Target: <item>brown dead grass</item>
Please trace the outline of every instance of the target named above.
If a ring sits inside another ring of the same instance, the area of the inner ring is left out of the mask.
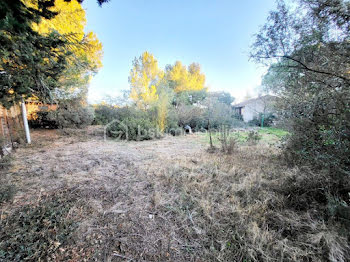
[[[182,166],[165,172],[161,172],[160,176],[163,181],[159,186],[164,194],[158,197],[163,200],[159,206],[171,206],[179,213],[174,217],[183,217],[183,225],[193,241],[197,241],[199,248],[195,256],[205,257],[207,261],[347,261],[349,253],[349,247],[346,234],[342,235],[334,221],[325,222],[323,215],[324,207],[317,204],[305,203],[309,207],[314,207],[306,210],[296,210],[289,203],[288,196],[281,190],[288,179],[296,176],[307,182],[307,177],[314,174],[296,169],[291,170],[278,165],[273,161],[266,165],[267,155],[274,154],[267,148],[246,148],[233,158],[222,156],[212,157],[211,162],[205,157],[206,164],[196,167]]]
[[[313,189],[299,190],[306,182],[317,181],[322,174],[314,174],[307,169],[287,168],[282,162],[277,148],[263,145],[242,146],[231,155],[207,153],[198,136],[166,137],[160,140],[137,142],[103,142],[100,136],[91,136],[91,134],[100,134],[99,130],[88,129],[82,132],[67,130],[59,133],[52,130],[34,132],[34,144],[17,150],[10,169],[0,175],[0,180],[16,186],[16,194],[12,200],[1,205],[1,224],[13,229],[16,225],[11,223],[13,215],[34,203],[41,203],[43,196],[58,194],[59,204],[69,200],[69,210],[67,218],[74,218],[76,225],[66,241],[50,244],[50,257],[39,257],[43,260],[66,261],[348,261],[349,249],[346,234],[341,234],[338,221],[324,220],[325,207],[317,203],[309,203],[313,198],[300,198]],[[4,242],[3,233],[0,226],[0,241]],[[307,209],[295,208],[307,205]],[[5,233],[13,236],[16,232]]]

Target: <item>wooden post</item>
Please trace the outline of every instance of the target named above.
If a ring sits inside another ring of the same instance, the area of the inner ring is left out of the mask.
[[[22,113],[24,128],[26,136],[27,143],[30,144],[31,142],[29,127],[28,122],[26,110],[24,99],[22,97],[21,109],[22,107]]]
[[[5,146],[9,145],[7,144],[9,143],[12,150],[13,146],[13,142],[11,129],[9,119],[8,113],[9,115],[9,113],[7,109],[5,109],[4,112],[5,128],[5,133],[7,133],[7,140],[5,140]]]
[[[210,146],[211,150],[213,147],[213,143],[211,133],[210,121],[208,117],[208,127],[210,142]]]
[[[4,123],[5,125],[4,114],[4,110],[5,110],[0,104],[0,157],[1,159],[4,155],[4,148],[6,143],[5,142],[6,139],[5,136]]]

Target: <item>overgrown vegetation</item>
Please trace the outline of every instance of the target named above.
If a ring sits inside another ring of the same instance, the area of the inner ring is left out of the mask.
[[[4,201],[2,223],[0,231],[1,242],[9,246],[2,255],[10,260],[16,251],[23,259],[33,254],[33,258],[64,260],[71,259],[103,260],[117,257],[135,260],[166,261],[191,261],[199,258],[206,261],[270,261],[274,259],[290,261],[346,261],[349,254],[348,231],[345,226],[348,220],[347,203],[326,193],[330,181],[326,171],[316,172],[309,168],[290,167],[284,162],[276,145],[268,145],[264,142],[288,133],[284,131],[267,128],[258,131],[262,138],[256,146],[247,142],[249,131],[238,131],[228,134],[217,133],[213,139],[219,145],[221,138],[224,151],[217,150],[212,154],[205,153],[206,143],[199,144],[201,136],[166,137],[162,140],[139,143],[102,143],[93,140],[80,143],[67,143],[66,138],[57,139],[53,150],[51,137],[47,137],[47,146],[28,154],[29,147],[21,154],[29,156],[16,158],[17,164],[24,166],[21,170],[11,169],[17,182],[18,199],[15,205]],[[66,184],[67,180],[77,186],[69,190],[57,190],[57,184]],[[243,139],[230,149],[230,137]],[[17,232],[23,236],[25,250],[19,249],[23,241],[16,241]],[[27,175],[33,170],[40,170],[35,179]],[[45,188],[38,199],[39,188]],[[68,137],[70,142],[77,137]],[[39,131],[49,134],[50,130]],[[40,164],[47,158],[46,165]],[[38,252],[31,253],[34,247]],[[32,165],[25,165],[26,161]]]
[[[290,135],[283,148],[284,159],[290,164],[296,166],[307,166],[313,171],[292,176],[289,180],[280,184],[283,194],[287,194],[290,201],[287,205],[293,209],[312,213],[315,207],[329,229],[331,223],[337,222],[338,229],[323,237],[325,245],[330,245],[328,260],[333,261],[346,261],[349,256],[349,230],[345,229],[349,223],[348,213],[350,212],[349,204],[350,184],[349,185],[350,161],[349,147],[350,143],[350,103],[349,53],[350,49],[349,42],[350,22],[349,18],[350,2],[345,0],[338,1],[328,0],[320,1],[304,0],[291,7],[279,0],[277,10],[271,12],[267,22],[260,32],[256,35],[256,41],[253,46],[252,57],[258,61],[270,66],[267,74],[264,78],[264,84],[266,88],[280,96],[280,113],[286,125],[290,127]],[[336,242],[331,244],[334,239],[343,240],[342,244]]]
[[[14,185],[5,183],[2,183],[0,186],[0,205],[5,202],[12,200],[16,192],[16,187]]]
[[[214,93],[199,91],[195,91],[187,92],[171,95],[160,108],[158,103],[151,104],[145,109],[141,109],[135,104],[120,106],[103,103],[94,106],[95,110],[95,115],[94,124],[101,125],[107,125],[107,134],[112,137],[118,137],[122,139],[137,140],[151,139],[156,137],[165,132],[175,135],[179,135],[184,133],[184,127],[188,125],[194,131],[204,131],[208,129],[208,123],[210,122],[211,128],[218,130],[224,126],[231,127],[248,127],[242,120],[237,119],[229,103],[234,99],[227,93],[220,92]],[[195,104],[184,98],[194,97],[199,92],[202,100],[196,100]],[[138,130],[139,125],[139,133],[146,133],[150,134],[141,139],[136,137]],[[124,132],[128,129],[128,136]],[[171,96],[173,100],[169,100]]]
[[[229,134],[226,137],[233,137],[237,143],[238,147],[240,145],[256,144],[259,143],[273,145],[279,144],[284,141],[289,137],[290,133],[284,130],[275,128],[270,128],[248,129],[236,129],[235,128],[228,130]],[[220,145],[220,140],[223,135],[223,128],[217,130],[212,130],[212,139],[215,146]],[[209,132],[200,133],[201,141],[206,144],[209,144]]]
[[[183,66],[181,62],[177,61],[174,65],[167,65],[164,71],[158,67],[158,62],[152,54],[145,52],[138,58],[135,58],[129,77],[130,89],[130,97],[133,102],[128,105],[108,104],[104,103],[95,106],[95,110],[96,114],[94,123],[106,125],[116,120],[119,124],[112,124],[108,128],[110,136],[117,136],[125,139],[126,135],[120,135],[125,126],[130,125],[129,136],[133,141],[135,138],[135,129],[137,124],[140,124],[140,128],[144,134],[146,129],[157,129],[158,133],[171,132],[173,135],[180,134],[177,130],[186,126],[190,126],[192,130],[198,131],[208,129],[208,122],[211,122],[211,128],[219,128],[223,125],[231,126],[236,125],[244,126],[241,121],[237,119],[231,106],[234,99],[229,93],[221,92],[207,92],[205,85],[205,77],[200,68],[199,64],[193,63],[187,67]],[[151,130],[147,133],[155,133]],[[143,120],[137,119],[141,116]],[[150,135],[145,138],[150,139]]]
[[[228,129],[224,127],[224,128],[220,134],[220,136],[219,140],[221,144],[221,151],[227,154],[233,154],[234,152],[237,148],[237,141],[235,137],[234,136],[230,136],[230,133]]]
[[[0,170],[6,169],[9,168],[11,163],[12,159],[11,155],[7,154],[9,155],[2,156],[0,159]]]
[[[252,49],[252,58],[269,66],[263,86],[277,95],[281,117],[289,131],[270,127],[257,128],[272,125],[275,114],[259,114],[248,126],[240,120],[231,107],[234,98],[226,92],[208,92],[200,65],[195,62],[186,67],[179,61],[162,69],[153,55],[146,52],[134,60],[129,78],[130,88],[127,103],[94,105],[94,110],[86,105],[86,85],[90,74],[100,67],[101,47],[96,37],[83,34],[83,17],[77,17],[80,36],[72,42],[65,38],[62,32],[44,29],[41,18],[53,23],[58,14],[52,10],[55,1],[24,1],[0,2],[0,40],[2,44],[0,63],[1,104],[8,106],[13,102],[35,95],[44,100],[54,95],[62,98],[56,111],[38,112],[32,126],[59,128],[83,128],[90,124],[103,125],[108,136],[121,139],[139,141],[162,137],[165,132],[177,136],[184,133],[184,128],[205,133],[179,137],[165,136],[164,140],[135,143],[103,143],[97,140],[89,141],[88,133],[83,130],[67,129],[60,134],[84,133],[84,138],[77,141],[78,136],[58,137],[54,144],[49,136],[46,142],[21,149],[12,167],[8,156],[0,158],[0,171],[9,171],[0,181],[0,261],[77,261],[84,260],[111,261],[115,258],[132,261],[316,261],[347,262],[350,257],[350,82],[349,74],[350,62],[350,2],[346,0],[300,0],[290,7],[280,0],[257,36]],[[79,53],[71,44],[95,43],[94,53],[82,48]],[[70,23],[62,18],[54,27],[68,28]],[[72,1],[55,0],[65,8]],[[82,12],[81,6],[74,0],[74,5]],[[205,152],[209,139],[210,149]]]
[[[61,190],[49,194],[45,194],[41,196],[40,200],[24,206],[0,221],[0,259],[7,261],[21,261],[25,260],[34,261],[62,258],[65,256],[62,248],[71,241],[72,234],[77,227],[77,222],[73,219],[75,214],[71,213],[76,200],[74,190]],[[73,212],[82,212],[76,210]]]
[[[65,100],[59,103],[57,110],[41,111],[35,113],[35,118],[29,121],[30,126],[34,128],[83,128],[93,123],[94,117],[94,109],[89,106],[83,105],[81,100],[75,99],[72,100]]]
[[[62,128],[69,127],[73,127],[80,128],[85,127],[91,124],[94,119],[94,112],[93,108],[83,105],[77,101],[74,100],[68,101],[67,100],[62,103],[60,103],[58,108],[55,112],[55,118],[59,127]]]
[[[137,141],[148,140],[160,137],[159,131],[154,124],[149,119],[141,117],[128,117],[130,118],[125,118],[121,121],[113,122],[107,128],[107,134],[112,137],[125,140],[133,140]]]
[[[289,8],[284,2],[279,2],[278,10],[271,12],[267,23],[257,36],[252,55],[258,62],[267,62],[270,66],[269,73],[265,76],[264,83],[266,87],[278,94],[281,98],[281,113],[287,122],[291,122],[291,136],[286,150],[289,155],[289,159],[298,163],[310,163],[315,166],[326,168],[334,175],[334,182],[339,183],[346,175],[350,161],[348,151],[350,141],[349,132],[349,89],[349,45],[348,41],[350,24],[349,19],[345,19],[350,9],[349,1],[316,1],[306,0],[301,1],[297,9]],[[306,10],[301,16],[296,15],[298,9]],[[279,61],[276,63],[269,63],[275,59]],[[294,35],[297,37],[292,39],[289,35]],[[325,65],[319,61],[328,61]]]
[[[249,121],[249,124],[254,126],[267,127],[271,127],[274,123],[275,118],[276,120],[276,116],[272,113],[265,114],[261,113],[259,113],[258,116],[254,117],[253,120]]]
[[[260,139],[261,139],[261,137],[257,131],[249,131],[248,134],[247,141],[248,143],[253,145],[257,144]]]
[[[58,124],[55,111],[49,110],[45,111],[39,111],[35,113],[35,118],[30,119],[28,122],[31,128],[45,128],[54,129],[58,128]]]
[[[170,219],[175,219],[181,226],[183,233],[189,241],[191,258],[200,257],[208,261],[270,261],[274,260],[293,261],[346,261],[349,256],[350,247],[348,241],[349,233],[338,218],[334,214],[340,211],[345,217],[345,204],[333,199],[331,206],[321,199],[315,200],[316,189],[325,186],[324,174],[316,173],[308,169],[288,168],[278,159],[274,159],[274,152],[265,147],[259,148],[249,146],[237,151],[233,156],[226,157],[222,155],[216,157],[212,155],[211,160],[205,160],[203,164],[190,167],[184,166],[172,167],[161,175],[162,181],[158,187],[162,189],[160,207],[173,214]],[[325,215],[329,218],[324,220]]]
[[[95,113],[95,116],[93,122],[94,125],[105,125],[111,122],[116,119],[120,119],[121,117],[119,116],[121,112],[121,110],[117,107],[115,107],[111,105],[103,103],[99,104],[94,106]]]

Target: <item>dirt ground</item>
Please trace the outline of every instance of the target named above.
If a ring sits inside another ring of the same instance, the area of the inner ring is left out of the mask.
[[[133,180],[129,173],[135,171],[145,173],[157,168],[179,163],[190,162],[205,151],[205,147],[197,135],[191,135],[175,137],[167,136],[162,139],[138,142],[124,142],[109,140],[104,142],[102,136],[89,133],[67,134],[54,130],[38,130],[33,132],[33,145],[20,148],[16,151],[11,167],[7,172],[8,179],[15,179],[16,184],[28,189],[22,194],[27,194],[31,191],[36,193],[42,191],[51,190],[59,186],[70,185],[77,183],[92,183],[98,181],[107,183],[104,186],[111,186],[110,181],[117,181],[122,184],[128,184]],[[16,199],[22,197],[17,194]]]
[[[1,206],[2,218],[10,216],[15,210],[27,205],[40,201],[42,197],[67,189],[77,192],[85,210],[73,218],[79,221],[79,225],[74,234],[74,248],[68,243],[63,244],[58,241],[56,251],[46,255],[52,260],[70,259],[74,261],[88,260],[107,261],[143,260],[147,261],[176,260],[177,248],[183,249],[181,240],[176,240],[176,236],[170,236],[168,232],[177,232],[171,227],[178,228],[175,222],[162,217],[155,208],[157,193],[154,189],[155,175],[159,170],[180,164],[194,165],[201,154],[205,153],[205,147],[196,135],[173,137],[168,136],[158,140],[138,142],[126,142],[104,141],[102,136],[91,130],[81,133],[51,130],[39,130],[32,133],[33,144],[18,149],[13,156],[11,168],[2,175],[2,180],[15,185],[17,190],[12,202]]]
[[[327,209],[325,205],[313,200],[311,193],[323,186],[323,174],[314,172],[306,167],[289,167],[283,160],[278,144],[260,142],[256,144],[238,143],[231,154],[225,154],[216,149],[209,154],[206,136],[195,134],[177,137],[167,136],[158,140],[136,142],[104,141],[101,129],[91,127],[84,130],[38,130],[33,132],[33,144],[18,148],[5,168],[0,169],[0,261],[177,261],[181,262],[222,261],[349,261],[350,247],[347,237],[339,222],[333,219],[326,222],[323,217]]]

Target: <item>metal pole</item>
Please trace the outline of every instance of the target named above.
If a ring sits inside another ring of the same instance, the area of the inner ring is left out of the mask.
[[[22,97],[21,110],[22,108],[22,113],[24,128],[26,136],[27,143],[29,144],[31,143],[31,139],[30,134],[28,122],[26,109],[24,100]]]

